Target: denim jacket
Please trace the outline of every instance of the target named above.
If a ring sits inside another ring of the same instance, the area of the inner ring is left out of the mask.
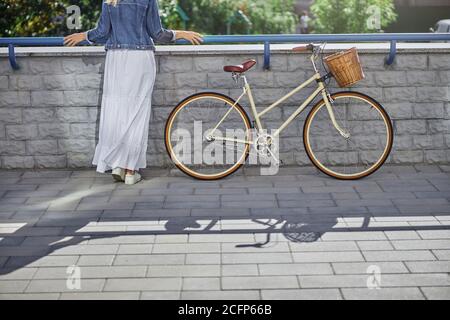
[[[101,16],[98,22],[97,27],[86,32],[87,40],[90,44],[95,43],[105,43],[105,49],[123,49],[146,50],[155,50],[155,43],[175,43],[175,31],[165,29],[162,27],[157,0],[119,0],[116,6],[110,5],[103,1]]]

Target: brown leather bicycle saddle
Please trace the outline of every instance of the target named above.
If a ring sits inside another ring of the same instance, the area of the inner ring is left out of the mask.
[[[242,73],[247,71],[253,67],[255,64],[256,66],[256,60],[251,59],[253,60],[248,60],[244,62],[240,65],[234,65],[224,66],[223,70],[226,72]]]

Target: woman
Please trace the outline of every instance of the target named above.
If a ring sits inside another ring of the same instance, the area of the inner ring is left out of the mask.
[[[93,162],[97,167],[97,171],[103,173],[108,170],[112,170],[113,178],[117,181],[123,181],[127,184],[132,185],[143,179],[137,171],[146,167],[146,156],[151,108],[151,99],[156,73],[154,53],[155,47],[154,43],[173,43],[178,39],[185,39],[196,45],[202,42],[201,34],[195,32],[176,30],[167,30],[162,27],[157,0],[106,0],[102,6],[102,12],[97,27],[86,32],[73,34],[64,38],[64,45],[73,46],[83,41],[91,43],[105,43],[106,57],[100,123],[99,143],[96,147]]]

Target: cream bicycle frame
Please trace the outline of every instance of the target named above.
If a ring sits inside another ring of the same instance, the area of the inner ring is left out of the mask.
[[[305,109],[314,98],[321,93],[326,104],[327,109],[329,113],[331,121],[336,129],[343,137],[348,138],[350,137],[349,133],[342,129],[337,122],[323,81],[318,81],[322,78],[320,74],[317,70],[314,75],[287,94],[263,110],[259,113],[257,112],[256,105],[254,101],[250,85],[246,79],[245,75],[241,75],[244,81],[243,92],[230,109],[212,130],[209,136],[215,140],[236,142],[238,143],[253,144],[253,142],[223,137],[218,137],[214,136],[214,133],[220,125],[244,96],[247,95],[250,101],[251,109],[258,131],[262,131],[264,129],[261,123],[261,117],[276,107],[280,105],[289,98],[303,89],[310,84],[315,81],[319,84],[316,89],[299,107],[271,136],[277,137],[299,114],[305,110]]]

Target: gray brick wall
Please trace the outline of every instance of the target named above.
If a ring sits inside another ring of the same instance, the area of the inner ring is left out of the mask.
[[[0,158],[1,168],[59,168],[90,167],[98,135],[98,124],[101,99],[101,88],[105,57],[97,52],[92,54],[72,55],[19,56],[20,70],[13,72],[5,55],[0,55]],[[367,78],[352,89],[371,95],[383,104],[393,119],[396,134],[394,149],[387,162],[400,164],[415,163],[450,163],[450,71],[449,54],[445,52],[402,51],[398,56],[394,66],[384,66],[385,53],[360,53]],[[239,63],[248,58],[257,58],[258,66],[247,75],[253,87],[255,99],[260,107],[268,106],[277,97],[285,93],[310,76],[311,68],[307,55],[282,52],[272,54],[272,71],[262,71],[262,54],[258,52],[216,52],[197,54],[159,52],[157,56],[158,75],[153,98],[153,109],[149,135],[148,166],[168,166],[170,162],[167,157],[163,141],[163,132],[166,118],[173,107],[185,96],[202,91],[218,91],[236,98],[242,91],[237,88],[229,75],[221,71],[222,65],[230,63]],[[301,137],[305,113],[282,134],[281,157],[286,164],[310,164],[303,149]],[[283,109],[272,112],[265,123],[270,127],[275,127],[285,120],[308,92],[303,92],[289,99]],[[246,99],[241,105],[249,106]]]

